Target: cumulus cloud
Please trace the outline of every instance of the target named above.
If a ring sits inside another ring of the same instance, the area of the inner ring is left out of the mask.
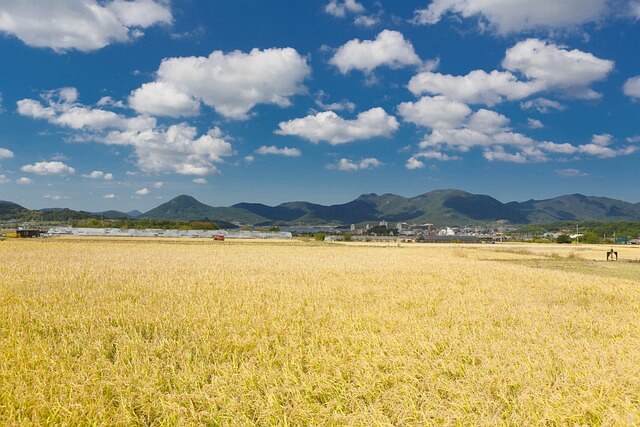
[[[10,150],[5,148],[0,148],[0,160],[5,159],[13,158],[14,157],[14,153]]]
[[[464,103],[448,99],[443,96],[436,96],[434,97],[426,96],[415,102],[405,102],[400,104],[397,109],[403,120],[420,126],[428,127],[433,129],[448,128],[455,128],[461,125],[472,112],[471,108]]]
[[[595,134],[592,136],[592,140],[591,142],[596,145],[603,146],[607,146],[611,144],[614,140],[614,139],[613,135],[609,134]]]
[[[57,161],[50,162],[39,162],[32,164],[22,166],[21,169],[23,172],[27,172],[36,174],[41,175],[57,175],[64,176],[71,175],[75,174],[75,169],[61,162]]]
[[[342,158],[335,163],[327,165],[327,169],[333,169],[341,171],[350,172],[355,172],[355,171],[372,169],[380,167],[384,165],[382,162],[375,158],[364,158],[357,162],[346,158]]]
[[[153,183],[154,188],[160,189],[161,188],[164,186],[164,183],[160,181]]]
[[[135,192],[136,195],[141,196],[145,196],[150,194],[151,193],[149,189],[145,187],[141,189],[140,189]]]
[[[377,35],[376,40],[364,40],[354,39],[348,42],[339,48],[329,62],[338,68],[342,74],[346,74],[352,70],[357,70],[367,73],[371,73],[376,67],[385,66],[393,68],[401,68],[407,66],[419,66],[422,62],[415,52],[413,45],[400,33],[396,31],[385,30]]]
[[[502,66],[506,71],[495,70],[490,72],[475,70],[465,75],[457,76],[425,71],[419,73],[411,79],[408,85],[409,90],[416,95],[443,95],[450,99],[471,104],[484,104],[490,106],[506,101],[522,100],[537,93],[546,92],[556,92],[566,96],[582,99],[591,99],[600,98],[600,94],[592,89],[591,85],[606,78],[613,69],[615,62],[598,58],[591,54],[576,49],[568,50],[563,46],[537,39],[529,39],[518,43],[506,51]],[[534,108],[547,112],[551,109],[561,110],[561,104],[538,97],[538,100],[527,101],[522,104],[522,108]]]
[[[363,27],[372,27],[380,23],[380,19],[378,16],[374,15],[363,15],[356,17],[354,20],[354,24]]]
[[[591,54],[577,49],[569,50],[564,47],[550,42],[532,38],[518,43],[506,51],[502,66],[509,71],[520,73],[530,80],[542,91],[558,91],[570,96],[582,99],[591,99],[598,98],[602,95],[589,88],[593,83],[604,80],[615,66],[613,61],[598,58]]]
[[[204,175],[218,173],[216,164],[223,162],[224,158],[233,155],[234,151],[231,144],[222,138],[222,132],[217,128],[211,129],[208,133],[198,136],[197,129],[184,123],[166,128],[148,129],[142,132],[130,131],[114,131],[107,134],[104,138],[104,142],[108,144],[125,145],[134,146],[138,166],[143,172],[154,173],[171,172],[184,175]]]
[[[0,174],[0,184],[6,184],[11,182],[4,174]]]
[[[18,110],[19,114],[37,119],[44,119],[55,125],[79,131],[74,137],[81,141],[94,141],[111,145],[131,146],[137,159],[138,166],[143,172],[154,173],[172,172],[187,175],[201,175],[217,173],[216,163],[222,163],[224,158],[233,155],[234,151],[230,143],[226,141],[220,129],[214,128],[199,136],[197,129],[185,123],[180,123],[167,127],[158,125],[156,119],[145,116],[128,117],[106,110],[93,108],[77,103],[77,91],[71,87],[41,94],[45,104],[37,100],[27,99],[18,102]]]
[[[301,137],[315,143],[326,141],[332,145],[336,145],[358,140],[369,139],[375,137],[387,137],[391,135],[400,127],[396,118],[386,113],[384,109],[377,107],[361,113],[353,120],[347,120],[330,111],[320,113],[280,123],[276,133],[282,135],[288,135]]]
[[[178,117],[185,116],[194,116],[199,114],[200,110],[200,102],[190,95],[182,91],[172,84],[164,82],[153,82],[144,84],[138,89],[134,90],[129,97],[129,105],[136,111],[156,116]]]
[[[33,47],[50,48],[58,52],[77,50],[86,52],[100,49],[110,44],[128,42],[143,34],[140,30],[159,24],[170,24],[172,20],[172,12],[165,2],[146,0],[134,0],[130,1],[118,0],[108,2],[92,0],[71,0],[52,2],[45,2],[38,0],[0,1],[0,32],[16,37],[26,44]]]
[[[355,0],[331,0],[326,5],[324,9],[326,13],[336,17],[342,18],[346,17],[348,13],[356,14],[360,14],[366,11],[364,6]]]
[[[539,119],[527,118],[527,124],[530,129],[541,129],[545,128],[545,125]]]
[[[563,111],[566,107],[562,104],[556,101],[544,98],[536,98],[536,99],[525,101],[520,104],[520,107],[524,110],[528,110],[532,109],[537,111],[543,114],[547,114],[553,111]]]
[[[33,180],[29,178],[25,177],[22,177],[16,180],[17,185],[18,184],[23,185],[27,185],[33,183]]]
[[[196,115],[201,102],[208,105],[224,117],[241,120],[248,118],[251,110],[258,104],[273,104],[283,107],[289,106],[291,96],[307,92],[302,82],[310,75],[311,70],[305,58],[292,48],[255,50],[246,53],[239,51],[230,52],[214,51],[207,57],[178,57],[164,59],[156,73],[156,81],[145,85],[133,91],[129,99],[131,107],[141,113],[174,117]]]
[[[438,151],[432,150],[428,150],[419,152],[411,156],[407,161],[405,167],[410,170],[423,168],[427,165],[420,159],[442,161],[440,162],[449,161],[460,160],[460,156],[451,155]]]
[[[460,159],[455,155],[444,151],[466,152],[474,148],[482,148],[484,158],[490,161],[501,161],[521,163],[530,162],[540,162],[548,160],[548,153],[561,154],[573,154],[581,151],[579,147],[567,143],[561,144],[549,141],[537,141],[525,135],[512,131],[508,117],[491,110],[481,109],[474,111],[464,103],[450,100],[442,96],[432,97],[426,96],[414,103],[409,102],[398,105],[398,111],[405,121],[427,128],[431,131],[418,146],[424,151],[411,157],[404,166],[410,169],[417,169],[425,166],[424,159],[445,161]]]
[[[325,111],[341,111],[343,110],[351,112],[355,110],[356,106],[354,103],[347,100],[343,100],[338,102],[328,103],[324,102],[327,96],[325,92],[321,90],[318,93],[316,98],[315,103],[318,107]]]
[[[103,96],[96,104],[97,106],[101,106],[105,107],[108,106],[120,108],[125,108],[125,104],[121,101],[118,101],[114,100],[111,96]]]
[[[52,124],[76,130],[101,131],[110,128],[117,128],[123,130],[130,130],[146,128],[155,126],[155,119],[148,117],[140,117],[129,118],[105,109],[88,107],[77,103],[78,94],[76,88],[62,88],[41,94],[42,101],[31,99],[22,99],[17,102],[17,110],[20,115],[37,119],[44,119]]]
[[[102,197],[105,199],[115,199],[118,197],[115,194],[111,193],[109,194],[107,194]]]
[[[487,26],[492,30],[501,35],[538,30],[544,30],[563,29],[597,21],[607,12],[607,0],[538,0],[534,2],[527,0],[493,1],[481,0],[433,0],[427,8],[416,10],[414,21],[419,24],[430,25],[438,23],[446,14],[458,14],[465,18],[478,17],[483,27]]]
[[[196,178],[192,180],[193,183],[201,185],[207,184],[209,182],[206,179],[202,178]]]
[[[292,148],[286,147],[281,148],[274,146],[262,146],[255,152],[260,155],[277,155],[287,157],[300,157],[302,154],[300,150],[296,148]]]
[[[624,94],[632,98],[636,99],[640,98],[640,76],[636,76],[626,80],[625,85],[624,83],[623,90]]]
[[[82,176],[86,178],[98,180],[104,180],[109,181],[113,180],[113,175],[110,173],[104,173],[103,171],[95,170],[88,174],[83,174]]]
[[[408,87],[411,92],[417,95],[426,94],[443,95],[450,99],[473,104],[483,104],[491,106],[506,100],[518,100],[528,97],[537,90],[536,86],[531,82],[518,81],[517,77],[511,73],[495,70],[489,73],[482,70],[475,70],[463,76],[446,75],[427,71],[419,73],[410,80]]]

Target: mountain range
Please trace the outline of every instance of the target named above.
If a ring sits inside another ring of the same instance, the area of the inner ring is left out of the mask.
[[[355,224],[384,220],[391,222],[428,223],[439,225],[461,225],[483,223],[504,220],[514,224],[546,223],[558,221],[640,221],[640,205],[608,198],[576,194],[560,196],[550,199],[503,203],[490,196],[473,194],[458,190],[437,190],[409,198],[391,194],[365,194],[347,203],[328,206],[306,202],[289,202],[274,206],[255,203],[241,203],[228,207],[215,207],[202,203],[189,195],[181,195],[145,213],[110,211],[94,213],[61,209],[31,211],[14,203],[0,201],[0,218],[5,220],[25,217],[33,219],[54,220],[76,215],[83,218],[91,216],[116,219],[131,218],[145,218],[159,220],[209,220],[223,224],[229,223],[266,226],[277,225]]]

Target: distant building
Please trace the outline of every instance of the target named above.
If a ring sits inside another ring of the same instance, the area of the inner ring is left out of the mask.
[[[43,232],[39,230],[31,229],[18,229],[16,232],[17,237],[20,238],[36,238],[40,237]]]
[[[382,227],[387,227],[387,222],[386,220],[382,220],[381,222],[380,220],[379,226]]]

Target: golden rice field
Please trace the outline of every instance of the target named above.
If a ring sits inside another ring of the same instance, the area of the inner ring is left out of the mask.
[[[620,248],[621,262],[603,262],[606,247],[485,245],[474,246],[331,244],[298,241],[270,242],[65,239],[27,240],[8,239],[0,242],[0,425],[356,425],[360,426],[411,425],[640,425],[640,248]]]

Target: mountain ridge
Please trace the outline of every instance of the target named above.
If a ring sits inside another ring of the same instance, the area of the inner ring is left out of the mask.
[[[46,210],[30,210],[12,202],[0,201],[0,219],[5,220],[16,218],[41,219],[65,217],[69,218],[90,216],[115,219],[133,217],[132,212],[142,219],[195,221],[208,220],[227,226],[249,225],[258,226],[338,224],[343,225],[380,221],[418,223],[431,223],[439,226],[468,225],[492,222],[503,220],[513,224],[550,223],[560,221],[640,221],[640,203],[632,203],[601,196],[589,196],[578,193],[563,195],[547,199],[532,199],[522,202],[502,202],[488,195],[476,194],[454,189],[433,190],[413,197],[405,197],[390,193],[380,194],[372,193],[362,194],[353,200],[345,203],[325,205],[303,201],[286,202],[275,206],[258,203],[241,202],[228,207],[214,207],[201,202],[192,196],[182,194],[144,213],[132,211],[126,213],[112,210],[94,213],[66,209]]]

